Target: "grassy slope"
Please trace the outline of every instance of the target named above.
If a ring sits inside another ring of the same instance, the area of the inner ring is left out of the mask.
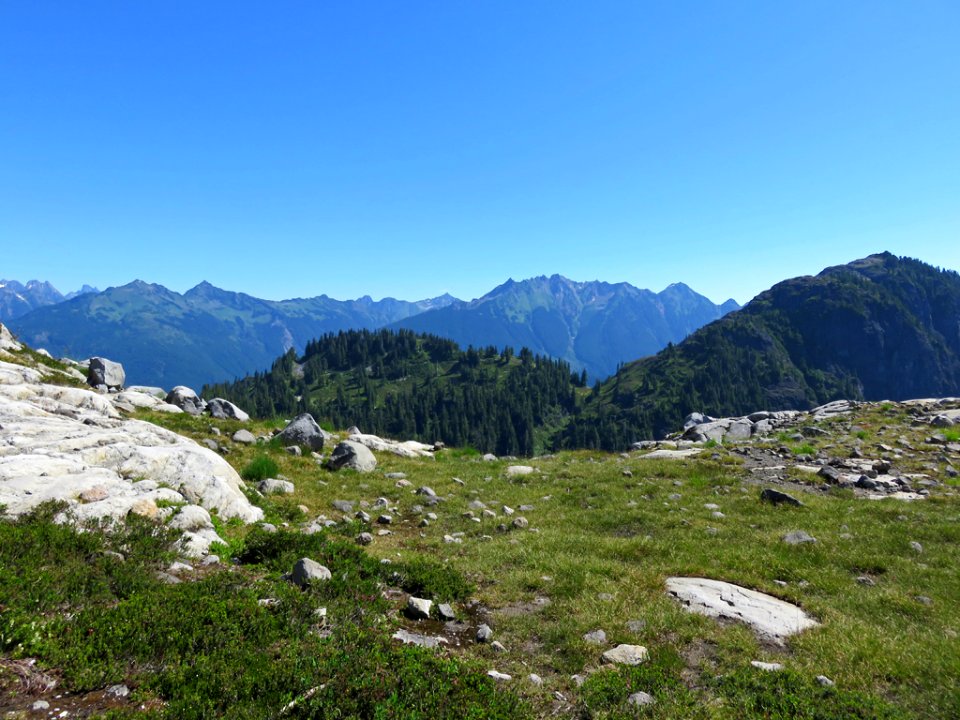
[[[278,448],[231,445],[229,462],[239,469],[266,453],[298,488],[293,496],[263,501],[271,522],[298,524],[321,513],[339,519],[331,501],[388,498],[396,509],[390,535],[378,536],[366,551],[355,551],[348,542],[363,527],[353,522],[323,536],[280,535],[276,544],[245,526],[223,527],[241,567],[171,588],[145,577],[163,553],[140,535],[143,558],[128,550],[137,573],[104,565],[87,534],[77,556],[64,538],[26,553],[26,538],[5,537],[0,592],[4,620],[0,687],[15,688],[2,668],[19,653],[39,656],[76,688],[97,688],[123,679],[138,687],[136,697],[167,717],[262,717],[320,683],[330,686],[293,717],[329,717],[336,707],[347,717],[525,716],[577,715],[585,717],[739,718],[950,717],[960,716],[960,576],[960,517],[956,496],[911,503],[861,501],[844,492],[804,494],[805,508],[772,508],[758,502],[759,487],[746,483],[738,458],[721,446],[691,461],[661,461],[578,451],[532,461],[538,474],[509,479],[504,462],[483,463],[470,453],[447,451],[433,461],[382,456],[375,474],[330,474],[308,457],[291,457]],[[422,560],[430,561],[422,594],[455,602],[465,618],[461,576],[470,581],[505,652],[474,644],[438,652],[399,650],[384,638],[403,621],[378,594],[377,583],[388,581],[394,567],[408,581]],[[824,623],[779,649],[762,644],[745,628],[688,614],[664,593],[664,579],[671,575],[705,576],[736,582],[800,604]],[[301,553],[317,557],[349,579],[308,595],[293,592],[279,576]],[[604,628],[609,644],[640,643],[650,649],[650,663],[633,670],[600,669],[600,649],[583,641],[584,632]],[[870,442],[903,435],[919,444],[920,434],[877,406],[857,423]],[[240,424],[185,416],[153,416],[153,420],[197,438],[210,437],[214,425],[227,437]],[[412,490],[424,484],[441,495],[437,521],[422,529],[412,507],[424,500]],[[326,642],[309,633],[313,606],[327,605],[334,635]],[[530,529],[498,532],[503,503],[529,519]],[[779,538],[800,528],[819,539],[814,546],[787,547]],[[636,713],[625,701],[629,692],[651,692],[657,705]],[[462,516],[477,498],[499,515],[477,523]],[[499,691],[481,674],[488,667],[512,674],[515,679]],[[786,663],[786,673],[764,674],[748,666],[753,659]],[[55,619],[65,609],[93,608],[76,621]],[[38,611],[55,631],[30,635]],[[399,489],[386,472],[405,472],[414,487]],[[263,596],[282,599],[275,615],[255,603]],[[138,647],[133,663],[107,649]],[[822,689],[813,679],[823,673],[837,682],[835,689]],[[542,689],[524,680],[531,671],[545,678]],[[704,504],[717,503],[726,517],[715,519]],[[864,573],[877,581],[872,588],[855,582]],[[452,533],[464,533],[461,544],[443,542]],[[646,622],[638,631],[626,626],[631,619]],[[88,622],[93,634],[70,632]],[[201,645],[204,665],[191,665]],[[911,540],[923,544],[922,555],[910,549]],[[829,441],[851,445],[853,436]],[[580,688],[571,676],[588,676]]]
[[[545,715],[552,709],[554,689],[586,706],[605,675],[595,675],[579,691],[569,676],[598,668],[600,651],[583,641],[582,634],[603,627],[611,644],[626,642],[647,645],[660,678],[634,678],[633,688],[651,692],[660,700],[652,714],[661,717],[749,717],[748,704],[786,679],[757,678],[747,665],[753,659],[785,662],[799,685],[791,691],[812,700],[819,691],[811,679],[821,673],[833,678],[841,692],[863,690],[904,710],[906,717],[945,717],[960,714],[960,645],[955,640],[960,624],[960,580],[955,571],[960,558],[957,499],[940,497],[917,503],[867,502],[841,492],[804,495],[805,509],[771,508],[758,502],[759,487],[744,482],[737,458],[721,448],[720,460],[654,461],[598,454],[566,453],[534,462],[540,473],[520,480],[505,477],[505,463],[484,463],[452,451],[431,462],[382,456],[377,474],[328,474],[309,459],[273,453],[282,473],[297,483],[297,494],[272,504],[274,519],[296,518],[296,504],[338,518],[331,501],[388,498],[399,508],[390,536],[377,537],[369,553],[396,562],[423,556],[437,558],[475,582],[480,603],[494,609],[492,625],[509,652],[502,656],[483,646],[469,649],[491,666],[520,677],[534,671],[546,678],[546,690],[518,681],[514,687]],[[747,629],[689,615],[664,594],[663,580],[670,575],[706,576],[740,583],[798,603],[824,623],[791,641],[785,652],[761,645]],[[500,504],[535,506],[525,514],[534,530],[498,532],[496,526],[510,518],[485,519],[479,524],[461,516],[474,498],[500,513]],[[438,508],[439,521],[422,530],[411,508],[423,500],[379,472],[404,471],[415,486],[429,485],[447,499]],[[876,409],[859,423],[874,439],[918,432],[906,428],[878,429],[897,420]],[[783,533],[804,528],[820,541],[814,546],[791,547],[779,542]],[[240,469],[260,451],[245,447],[227,457]],[[600,702],[602,712],[626,710],[622,696]],[[551,603],[539,612],[526,612],[523,605],[543,596]],[[624,625],[630,619],[644,619],[646,627],[636,634]],[[705,504],[717,503],[727,517],[715,520]],[[465,533],[463,544],[444,543],[444,534]],[[874,588],[858,584],[855,578],[866,573],[876,580]],[[205,427],[207,422],[180,418],[171,421]],[[920,556],[909,546],[914,539],[924,546]],[[802,704],[784,716],[804,716]]]

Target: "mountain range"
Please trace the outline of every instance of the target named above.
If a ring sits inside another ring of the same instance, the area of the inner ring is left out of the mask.
[[[167,388],[181,384],[198,387],[206,383],[237,377],[268,367],[277,355],[291,348],[303,348],[308,340],[328,332],[354,328],[373,328],[451,302],[449,295],[413,303],[387,298],[377,302],[368,297],[347,301],[334,300],[326,296],[278,301],[263,300],[241,293],[225,291],[204,282],[181,295],[160,285],[138,281],[40,308],[12,320],[8,325],[26,342],[60,356],[83,358],[93,355],[106,355],[126,365],[129,383],[156,385]]]
[[[529,348],[536,353],[564,360],[577,372],[584,370],[593,378],[602,378],[614,371],[619,364],[656,351],[737,306],[732,300],[719,307],[679,282],[658,294],[623,283],[575,282],[556,275],[517,282],[511,280],[478,299],[467,303],[447,295],[414,303],[390,298],[374,301],[369,296],[342,302],[323,295],[314,298],[271,301],[220,289],[204,282],[183,294],[140,281],[40,307],[6,322],[26,342],[60,356],[80,358],[103,354],[126,365],[129,382],[167,387],[183,384],[195,387],[236,378],[268,368],[275,357],[291,348],[302,352],[308,341],[327,333],[350,329],[407,328],[453,339],[464,346]]]
[[[566,432],[565,444],[572,447],[596,446],[617,450],[638,439],[659,437],[678,428],[687,414],[696,411],[719,417],[744,415],[758,410],[807,409],[836,399],[895,400],[960,395],[960,275],[953,271],[938,269],[917,260],[880,253],[844,265],[827,268],[819,274],[785,280],[759,295],[743,308],[699,329],[678,345],[668,347],[656,355],[629,363],[601,385]]]
[[[389,328],[403,328],[450,338],[463,346],[527,347],[534,352],[566,361],[576,370],[586,370],[591,378],[602,379],[615,372],[619,364],[655,353],[671,342],[678,342],[698,328],[740,307],[733,299],[718,306],[682,283],[674,283],[658,294],[626,283],[576,282],[558,275],[542,276],[519,282],[509,280],[477,300],[454,303],[394,322]]]

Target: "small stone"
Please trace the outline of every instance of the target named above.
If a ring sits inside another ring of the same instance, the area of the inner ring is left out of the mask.
[[[291,581],[301,588],[305,588],[314,583],[329,580],[331,579],[332,575],[329,569],[313,560],[308,558],[301,558],[294,565],[291,575]]]
[[[770,488],[765,488],[760,495],[761,501],[770,503],[775,505],[786,504],[799,507],[804,506],[801,502],[789,494]]]
[[[607,640],[605,632],[601,629],[597,629],[583,635],[583,638],[587,643],[597,645],[602,645],[606,644]]]
[[[406,611],[407,616],[413,619],[425,619],[429,618],[432,604],[432,600],[412,596],[408,599]]]
[[[602,660],[607,663],[623,665],[639,665],[648,659],[648,651],[644,646],[625,644],[620,644],[615,648],[608,650],[602,654]]]
[[[856,578],[856,583],[869,587],[875,586],[875,581],[871,578],[867,576],[860,576]]]
[[[31,708],[34,712],[38,712],[42,711],[47,710],[51,707],[48,701],[42,700],[37,700],[31,706]]]
[[[641,619],[636,619],[634,620],[630,620],[626,622],[626,626],[628,630],[632,633],[637,634],[641,633],[646,627],[646,621]]]
[[[528,680],[534,685],[540,688],[543,684],[543,679],[538,675],[534,673],[528,674]]]
[[[604,593],[598,593],[597,597],[599,601],[607,602],[611,602],[614,600],[614,596],[612,594],[603,592]]]
[[[392,523],[392,516],[387,514],[381,514],[377,519],[377,523],[386,525]]]
[[[495,680],[502,682],[506,682],[512,680],[511,676],[507,674],[499,672],[492,669],[487,672],[487,675]]]
[[[500,642],[496,640],[489,644],[491,648],[498,652],[506,652],[505,646]]]
[[[492,629],[485,622],[478,627],[476,635],[476,641],[479,643],[487,643],[492,641],[493,635]]]
[[[919,554],[923,553],[923,546],[919,542],[915,541],[911,541],[909,544],[912,550]]]
[[[514,528],[519,529],[524,529],[528,527],[529,523],[527,519],[523,516],[519,516],[514,518],[511,524]]]
[[[359,534],[356,538],[356,543],[363,546],[369,545],[373,542],[373,537],[369,532],[364,532]]]
[[[817,675],[815,679],[818,684],[824,687],[833,687],[836,683],[831,679],[824,675]]]
[[[789,533],[782,537],[782,541],[787,544],[791,545],[808,544],[812,544],[817,542],[816,538],[810,535],[806,532],[802,530],[798,530]]]
[[[773,672],[782,671],[785,667],[780,663],[769,663],[755,660],[750,662],[752,666],[767,672]]]
[[[642,691],[639,691],[630,695],[627,700],[628,704],[640,707],[652,705],[656,702],[652,695]]]
[[[242,429],[235,432],[230,438],[235,442],[243,444],[254,444],[256,440],[255,436],[249,431],[245,429]]]
[[[456,620],[456,615],[451,605],[447,603],[443,603],[438,606],[438,615],[441,620],[448,621]]]

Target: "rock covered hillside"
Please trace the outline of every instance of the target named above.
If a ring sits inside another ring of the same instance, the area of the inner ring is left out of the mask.
[[[117,407],[147,407],[182,412],[145,392],[130,391],[110,394],[63,384],[75,378],[66,372],[30,361],[22,346],[0,324],[0,425],[3,431],[0,446],[0,504],[8,514],[19,515],[48,500],[66,501],[68,514],[79,523],[102,518],[120,521],[130,513],[168,520],[172,526],[185,531],[182,552],[193,557],[206,555],[212,542],[224,542],[215,532],[208,512],[215,511],[220,518],[252,522],[262,518],[262,510],[252,505],[241,490],[242,481],[235,470],[219,455],[182,436],[147,422],[125,417]]]

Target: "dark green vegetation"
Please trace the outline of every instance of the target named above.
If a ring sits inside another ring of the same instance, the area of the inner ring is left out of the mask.
[[[655,356],[628,364],[602,384],[583,414],[564,432],[563,446],[621,449],[634,440],[661,436],[677,429],[688,412],[699,411],[718,417],[741,415],[758,410],[805,409],[839,398],[875,400],[960,395],[960,274],[939,270],[918,261],[885,253],[826,270],[814,277],[802,277],[782,282],[757,297],[745,307],[697,331],[678,346],[670,346]]]
[[[624,283],[576,282],[554,274],[517,282],[510,280],[477,300],[435,309],[393,323],[390,328],[405,328],[453,339],[462,346],[529,348],[535,353],[565,360],[576,370],[585,369],[591,378],[602,379],[612,374],[620,363],[655,353],[671,342],[678,342],[698,328],[739,307],[732,299],[718,306],[681,283],[676,283],[657,293]]]
[[[400,646],[388,639],[384,613],[389,608],[380,595],[381,577],[388,572],[408,573],[406,566],[385,567],[351,543],[321,534],[251,532],[243,542],[236,567],[215,567],[189,582],[166,585],[155,576],[171,559],[167,549],[172,538],[147,520],[133,519],[109,533],[81,532],[52,522],[56,507],[47,507],[16,521],[0,521],[0,708],[21,690],[7,668],[17,667],[17,658],[35,657],[62,677],[61,691],[70,690],[86,712],[110,712],[110,717],[203,718],[275,718],[288,703],[298,701],[285,718],[525,718],[531,713],[517,697],[500,691],[473,661]],[[298,557],[311,557],[332,569],[333,579],[303,592],[281,577]],[[421,579],[420,592],[446,599],[450,587],[468,587],[451,570],[419,563],[408,571]],[[130,701],[96,707],[96,693],[84,708],[83,695],[121,681],[135,689]],[[338,623],[329,627],[317,608],[325,606]]]
[[[309,412],[332,427],[358,426],[367,433],[433,442],[439,440],[456,447],[471,446],[485,452],[513,455],[531,455],[547,447],[549,432],[561,426],[577,404],[576,391],[586,378],[572,373],[567,363],[536,355],[523,348],[516,357],[511,349],[462,350],[451,341],[432,336],[382,330],[340,332],[309,342],[301,359],[291,351],[276,361],[269,372],[259,373],[231,384],[207,386],[202,392],[205,397],[225,397],[260,418]]]
[[[52,354],[80,359],[101,354],[124,364],[129,384],[159,385],[168,389],[176,384],[198,387],[207,382],[238,377],[269,366],[273,360],[291,346],[302,348],[308,340],[339,329],[377,327],[452,301],[449,296],[411,303],[388,298],[375,302],[368,297],[350,301],[339,301],[323,296],[274,302],[222,290],[204,282],[182,295],[155,284],[137,281],[96,294],[89,294],[35,310],[7,323],[20,339],[34,347],[46,347]]]

